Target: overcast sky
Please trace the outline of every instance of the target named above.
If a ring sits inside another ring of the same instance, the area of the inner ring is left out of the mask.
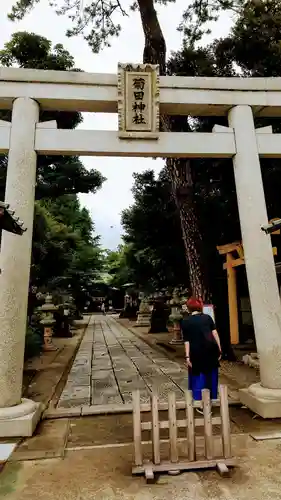
[[[93,54],[87,44],[82,37],[69,38],[65,36],[66,29],[72,25],[66,16],[58,17],[50,7],[47,0],[41,0],[39,4],[23,21],[15,23],[10,22],[6,16],[14,2],[13,0],[1,0],[0,48],[10,40],[12,33],[19,31],[29,31],[46,37],[54,43],[62,43],[74,57],[76,66],[85,71],[103,73],[116,73],[118,62],[128,62],[137,63],[142,61],[142,53],[144,40],[138,13],[132,13],[129,18],[121,18],[122,32],[119,38],[114,39],[112,47],[105,50],[98,55]],[[119,244],[122,231],[120,220],[120,212],[132,203],[131,189],[133,181],[132,176],[133,172],[140,172],[149,168],[159,172],[163,164],[162,160],[158,159],[96,157],[84,157],[83,161],[86,167],[99,169],[107,179],[100,191],[96,194],[80,195],[81,203],[88,208],[95,223],[96,232],[101,235],[101,242],[104,247],[114,249]],[[176,29],[181,19],[181,14],[188,0],[177,0],[175,4],[159,8],[159,17],[167,44],[168,52],[181,48],[181,35]],[[110,114],[84,113],[84,123],[78,128],[97,130],[117,130],[117,115]],[[216,25],[214,32],[215,37],[223,36],[229,31],[230,19],[224,16]],[[123,0],[122,5],[126,6],[130,4],[129,0]]]

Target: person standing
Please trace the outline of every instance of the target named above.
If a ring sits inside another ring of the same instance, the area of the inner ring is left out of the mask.
[[[211,399],[217,399],[218,385],[218,379],[219,361],[221,357],[221,346],[219,336],[212,318],[208,315],[203,313],[203,301],[192,296],[187,302],[187,306],[190,313],[188,317],[183,320],[182,325],[182,330],[185,347],[186,362],[189,370],[189,388],[192,392],[194,400],[202,400],[202,389],[210,389]]]
[[[104,316],[106,313],[105,304],[106,303],[102,302],[101,307],[101,311],[103,314]]]

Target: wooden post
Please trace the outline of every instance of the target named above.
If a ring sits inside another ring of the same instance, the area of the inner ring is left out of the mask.
[[[212,424],[211,402],[210,397],[210,391],[206,389],[205,388],[202,392],[203,409],[204,417],[204,427],[205,449],[205,455],[208,460],[213,458],[213,447]]]
[[[176,404],[176,396],[174,392],[169,392],[168,397],[168,405],[169,427],[170,450],[170,458],[172,463],[174,463],[178,461],[177,441],[177,427]]]
[[[137,390],[132,392],[133,414],[133,423],[134,441],[135,461],[135,465],[138,466],[142,465],[143,461],[142,460],[142,454],[141,431],[141,423],[140,400],[140,392],[141,391]]]
[[[233,257],[229,252],[226,257],[227,271],[228,296],[229,312],[230,336],[231,344],[236,346],[239,342],[239,328],[238,315],[237,294],[236,269],[232,265]]]
[[[188,452],[188,456],[190,461],[194,461],[195,459],[195,430],[194,419],[193,400],[191,391],[185,391],[186,412],[187,426],[187,430]]]
[[[159,422],[158,401],[158,396],[154,391],[151,398],[152,416],[152,437],[153,455],[153,459],[155,464],[160,464],[160,443]]]
[[[220,395],[220,411],[221,415],[222,435],[223,454],[224,458],[231,458],[231,446],[230,423],[229,413],[228,398],[228,393],[226,385],[220,385],[219,389]]]

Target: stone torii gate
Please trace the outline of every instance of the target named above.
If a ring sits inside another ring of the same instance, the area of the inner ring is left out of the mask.
[[[255,130],[253,116],[266,117],[281,116],[281,78],[221,78],[159,77],[157,67],[146,65],[119,65],[118,74],[97,74],[6,68],[0,68],[0,109],[12,109],[12,123],[0,122],[0,153],[9,153],[5,203],[11,203],[27,228],[20,241],[14,234],[4,233],[2,239],[0,265],[2,270],[0,292],[0,436],[22,436],[31,435],[42,411],[39,405],[21,398],[25,332],[32,236],[37,155],[71,155],[165,157],[196,157],[233,158],[233,163],[249,290],[257,345],[260,358],[261,383],[241,392],[241,401],[263,417],[281,417],[281,308],[270,238],[260,228],[268,222],[259,157],[281,157],[281,135],[272,133],[271,127]],[[119,131],[58,130],[55,122],[39,123],[39,110],[50,110],[119,113]],[[229,128],[215,125],[212,133],[185,133],[159,132],[159,112],[163,115],[228,115]]]

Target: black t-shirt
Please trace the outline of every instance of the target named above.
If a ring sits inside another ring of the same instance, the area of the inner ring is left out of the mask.
[[[218,346],[211,332],[216,329],[213,319],[208,314],[199,314],[194,314],[183,320],[182,325],[183,338],[185,342],[189,342],[190,346],[190,360],[192,364],[192,370],[195,374],[207,372],[218,366],[219,352]]]

